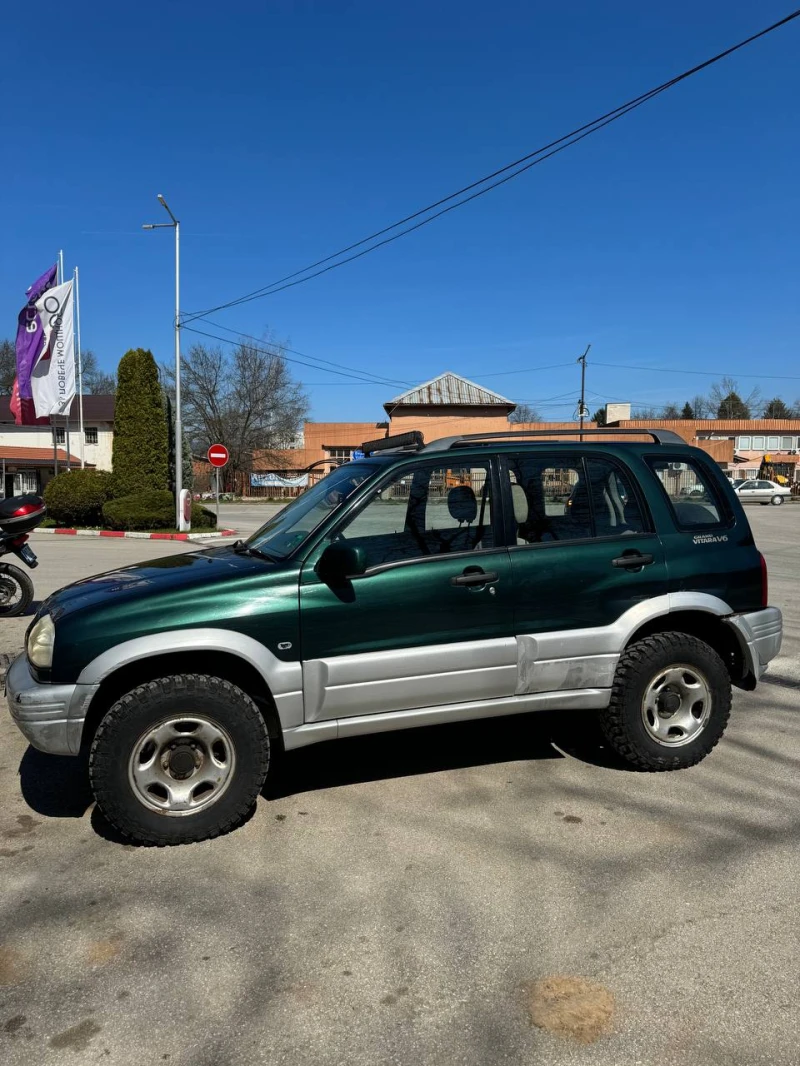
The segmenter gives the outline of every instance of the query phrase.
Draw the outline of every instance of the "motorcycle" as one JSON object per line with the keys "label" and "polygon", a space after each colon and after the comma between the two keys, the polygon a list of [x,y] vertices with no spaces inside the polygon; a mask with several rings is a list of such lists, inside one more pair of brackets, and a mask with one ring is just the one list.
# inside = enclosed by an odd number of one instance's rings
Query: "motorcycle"
{"label": "motorcycle", "polygon": [[[13,553],[32,570],[39,563],[34,552],[27,544],[30,532],[46,517],[46,505],[41,497],[34,495],[24,495],[0,500],[0,556]],[[34,594],[33,583],[25,572],[12,564],[0,562],[0,617],[11,617],[23,614],[32,602]]]}

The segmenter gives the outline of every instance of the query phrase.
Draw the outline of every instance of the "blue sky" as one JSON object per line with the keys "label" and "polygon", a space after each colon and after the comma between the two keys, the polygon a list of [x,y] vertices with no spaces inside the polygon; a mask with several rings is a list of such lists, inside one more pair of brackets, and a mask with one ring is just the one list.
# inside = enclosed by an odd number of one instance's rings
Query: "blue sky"
{"label": "blue sky", "polygon": [[[6,150],[0,194],[0,336],[12,337],[25,289],[61,249],[81,273],[83,342],[110,368],[128,347],[150,347],[160,360],[172,355],[172,245],[169,231],[144,233],[141,223],[162,220],[155,193],[162,192],[182,222],[182,307],[198,311],[277,279],[391,222],[636,95],[788,13],[788,0],[677,0],[665,6],[625,0],[553,2],[286,0],[227,5],[207,0],[115,4],[43,0],[32,14],[19,6],[3,11],[0,132]],[[571,417],[579,376],[574,360],[592,342],[587,382],[592,409],[608,398],[658,405],[706,390],[713,378],[601,367],[605,363],[732,373],[748,391],[763,373],[796,378],[760,381],[764,394],[800,397],[798,282],[800,19],[501,188],[404,239],[309,283],[213,316],[216,322],[260,336],[268,328],[300,352],[413,384],[451,368],[555,419]],[[371,420],[398,389],[362,384],[297,365],[308,386],[315,420]]]}

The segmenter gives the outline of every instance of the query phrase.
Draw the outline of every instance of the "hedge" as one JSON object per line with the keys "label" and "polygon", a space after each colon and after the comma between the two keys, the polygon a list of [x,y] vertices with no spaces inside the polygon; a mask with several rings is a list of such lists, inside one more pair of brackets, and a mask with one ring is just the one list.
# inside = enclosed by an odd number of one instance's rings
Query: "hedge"
{"label": "hedge", "polygon": [[45,487],[43,495],[49,514],[57,526],[97,526],[101,524],[103,507],[112,495],[112,476],[108,472],[82,469],[58,474]]}
{"label": "hedge", "polygon": [[[103,518],[106,525],[114,530],[135,531],[143,531],[175,528],[175,504],[173,495],[167,490],[151,490],[108,501],[103,508]],[[215,528],[216,518],[214,512],[193,503],[191,518],[192,529]]]}

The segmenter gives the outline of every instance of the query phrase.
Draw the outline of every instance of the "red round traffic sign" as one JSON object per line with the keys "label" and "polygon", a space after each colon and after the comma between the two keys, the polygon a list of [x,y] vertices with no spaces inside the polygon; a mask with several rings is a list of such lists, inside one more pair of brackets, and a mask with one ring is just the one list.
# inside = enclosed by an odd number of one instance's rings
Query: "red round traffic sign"
{"label": "red round traffic sign", "polygon": [[222,468],[229,462],[229,451],[223,444],[214,444],[208,449],[207,456],[208,460],[213,467]]}

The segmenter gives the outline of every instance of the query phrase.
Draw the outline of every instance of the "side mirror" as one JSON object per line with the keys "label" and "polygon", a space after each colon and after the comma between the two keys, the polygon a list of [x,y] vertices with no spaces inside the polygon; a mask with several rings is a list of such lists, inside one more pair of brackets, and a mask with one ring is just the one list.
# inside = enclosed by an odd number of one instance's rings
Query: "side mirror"
{"label": "side mirror", "polygon": [[343,584],[350,578],[364,574],[366,570],[366,557],[364,548],[351,546],[341,543],[332,543],[324,551],[317,566],[317,570],[321,578],[329,584]]}

